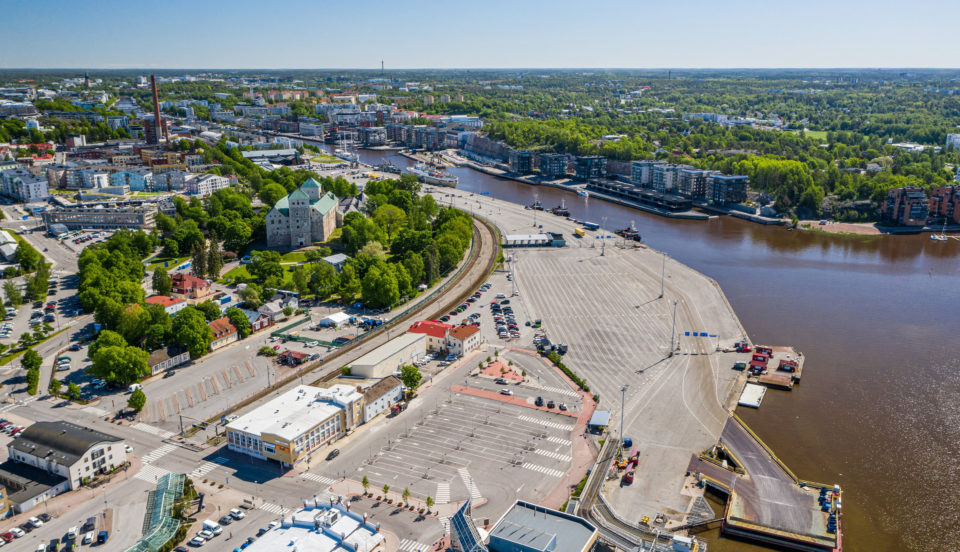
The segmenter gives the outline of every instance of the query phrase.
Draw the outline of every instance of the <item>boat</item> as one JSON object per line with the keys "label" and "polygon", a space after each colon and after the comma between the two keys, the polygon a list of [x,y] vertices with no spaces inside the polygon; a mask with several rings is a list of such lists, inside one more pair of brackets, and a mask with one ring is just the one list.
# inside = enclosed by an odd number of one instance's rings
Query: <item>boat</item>
{"label": "boat", "polygon": [[389,161],[385,161],[374,167],[378,170],[382,172],[396,174],[401,174],[401,169]]}
{"label": "boat", "polygon": [[551,212],[557,216],[570,217],[570,212],[565,207],[565,200],[562,199],[560,206],[554,208]]}
{"label": "boat", "polygon": [[577,191],[577,195],[581,197],[588,198],[589,198],[589,194],[585,189],[581,189]]}
{"label": "boat", "polygon": [[588,230],[596,230],[600,228],[600,225],[596,223],[586,221],[582,221],[582,227]]}
{"label": "boat", "polygon": [[642,241],[641,234],[636,228],[633,221],[631,221],[631,225],[622,229],[616,231],[615,233],[620,236],[626,239],[637,241]]}
{"label": "boat", "polygon": [[945,221],[940,234],[932,233],[930,236],[931,240],[935,241],[944,242],[949,241],[945,234],[945,229],[946,223]]}
{"label": "boat", "polygon": [[456,187],[458,183],[458,177],[441,170],[429,166],[419,161],[414,167],[408,167],[407,172],[417,177],[423,183],[449,187]]}
{"label": "boat", "polygon": [[334,155],[339,158],[352,162],[357,162],[358,158],[356,154],[350,151],[345,149],[340,149],[338,148],[334,150]]}
{"label": "boat", "polygon": [[534,203],[529,206],[530,209],[537,210],[544,210],[542,204],[538,198]]}

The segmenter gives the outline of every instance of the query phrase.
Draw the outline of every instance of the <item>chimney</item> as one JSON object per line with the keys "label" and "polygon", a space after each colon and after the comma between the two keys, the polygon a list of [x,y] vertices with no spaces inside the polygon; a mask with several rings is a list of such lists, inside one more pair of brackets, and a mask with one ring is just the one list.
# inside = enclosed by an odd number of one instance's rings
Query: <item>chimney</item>
{"label": "chimney", "polygon": [[164,138],[168,140],[166,125],[164,125],[161,118],[158,95],[158,92],[155,75],[151,75],[151,81],[153,98],[154,118],[154,125],[155,133],[154,131],[155,140],[159,143],[161,131],[163,132]]}

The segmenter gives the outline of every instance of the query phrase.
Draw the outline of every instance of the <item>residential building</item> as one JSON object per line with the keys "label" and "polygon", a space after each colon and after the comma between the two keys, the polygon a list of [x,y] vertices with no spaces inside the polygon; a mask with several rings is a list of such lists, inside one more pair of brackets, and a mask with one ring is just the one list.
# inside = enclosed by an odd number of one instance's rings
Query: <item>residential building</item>
{"label": "residential building", "polygon": [[152,205],[146,205],[134,207],[77,205],[68,207],[58,207],[46,210],[40,214],[44,223],[48,228],[52,225],[61,224],[71,230],[84,229],[125,229],[136,230],[152,228],[155,222],[156,207]]}
{"label": "residential building", "polygon": [[226,426],[229,450],[259,458],[275,460],[286,466],[291,466],[304,459],[318,448],[339,438],[363,420],[363,396],[350,386],[338,385],[327,388],[300,385],[231,422]]}
{"label": "residential building", "polygon": [[575,173],[577,178],[581,180],[587,180],[601,178],[606,176],[606,170],[607,158],[603,156],[578,156],[575,160]]}
{"label": "residential building", "polygon": [[960,224],[960,185],[951,185],[936,188],[932,190],[929,202],[929,218],[935,222],[944,222],[947,224]]}
{"label": "residential building", "polygon": [[134,168],[117,172],[109,176],[111,186],[128,186],[131,191],[153,191],[153,174],[149,169],[143,168]]}
{"label": "residential building", "polygon": [[194,195],[200,198],[203,198],[211,195],[218,190],[225,189],[230,187],[230,181],[227,177],[211,174],[195,174],[185,178],[185,185],[187,194]]}
{"label": "residential building", "polygon": [[360,129],[360,137],[361,143],[365,146],[381,146],[386,144],[387,138],[386,128],[382,127],[365,127]]}
{"label": "residential building", "polygon": [[163,371],[169,370],[186,363],[191,359],[188,351],[178,346],[171,345],[151,352],[148,359],[148,364],[153,375]]}
{"label": "residential building", "polygon": [[654,191],[662,193],[674,193],[679,183],[680,175],[680,171],[688,167],[683,165],[669,164],[657,164],[652,167],[652,181],[651,186]]}
{"label": "residential building", "polygon": [[881,208],[881,220],[886,224],[901,226],[914,226],[921,227],[926,225],[930,212],[930,203],[923,189],[919,187],[890,188]]}
{"label": "residential building", "polygon": [[738,175],[733,175],[711,174],[707,179],[707,194],[706,199],[716,205],[738,204],[746,200],[749,181],[748,176]]}
{"label": "residential building", "polygon": [[364,410],[363,423],[368,422],[374,418],[382,412],[387,411],[393,405],[400,401],[403,397],[401,380],[393,375],[381,379],[363,392],[363,406]]}
{"label": "residential building", "polygon": [[519,174],[529,174],[533,172],[533,153],[529,151],[523,150],[519,151],[513,150],[510,153],[509,164],[510,170]]}
{"label": "residential building", "polygon": [[426,357],[426,342],[425,335],[414,333],[405,333],[394,338],[377,348],[361,357],[350,364],[351,375],[369,378],[383,378],[399,371],[402,366],[410,364],[417,360]]}
{"label": "residential building", "polygon": [[205,297],[211,293],[210,283],[203,279],[194,276],[190,274],[180,272],[172,275],[172,297],[190,300],[200,299]]}
{"label": "residential building", "polygon": [[481,344],[481,335],[478,327],[471,325],[460,325],[452,329],[448,332],[447,345],[447,353],[459,356],[463,356],[476,349]]}
{"label": "residential building", "polygon": [[230,322],[228,317],[225,316],[208,323],[212,333],[212,339],[210,347],[213,352],[238,340],[239,336],[236,328]]}
{"label": "residential building", "polygon": [[567,158],[565,154],[545,153],[539,154],[539,169],[542,177],[554,179],[566,176],[567,168]]}
{"label": "residential building", "polygon": [[308,178],[302,186],[278,201],[266,215],[267,242],[269,247],[285,247],[296,248],[327,240],[336,228],[338,201],[332,192],[323,193],[320,184],[312,178]]}
{"label": "residential building", "polygon": [[428,351],[437,352],[444,352],[447,348],[447,342],[448,332],[453,329],[453,325],[431,320],[415,321],[407,331],[410,333],[416,333],[426,335],[426,347]]}
{"label": "residential building", "polygon": [[254,333],[272,325],[273,323],[270,317],[261,312],[247,309],[240,309],[249,320],[251,327],[251,332]]}
{"label": "residential building", "polygon": [[87,168],[68,169],[63,176],[64,187],[71,190],[88,189],[99,189],[111,186],[111,176],[109,172],[105,170],[97,168],[87,167]]}
{"label": "residential building", "polygon": [[156,295],[145,298],[145,303],[149,305],[161,305],[168,315],[172,316],[187,306],[187,303],[185,299],[161,295]]}
{"label": "residential building", "polygon": [[344,266],[350,259],[350,257],[346,255],[341,253],[336,254],[321,258],[323,259],[320,260],[329,264],[334,268],[337,273],[341,272]]}
{"label": "residential building", "polygon": [[283,319],[287,317],[283,312],[283,304],[279,301],[271,301],[262,305],[257,311],[266,317],[272,325]]}
{"label": "residential building", "polygon": [[70,490],[76,490],[89,479],[97,475],[107,473],[127,463],[123,439],[86,427],[63,421],[47,422],[40,421],[29,426],[21,433],[19,438],[8,444],[8,455],[10,460],[67,478]]}
{"label": "residential building", "polygon": [[23,168],[15,168],[0,172],[0,193],[19,202],[27,203],[47,200],[50,196],[46,178],[34,175]]}
{"label": "residential building", "polygon": [[154,189],[160,191],[172,191],[185,190],[187,179],[193,176],[193,173],[182,170],[172,170],[159,173],[154,172],[153,182]]}
{"label": "residential building", "polygon": [[690,168],[684,168],[680,170],[679,181],[676,189],[676,193],[685,197],[696,199],[700,199],[705,197],[707,192],[707,179],[711,172],[707,170],[701,170]]}
{"label": "residential building", "polygon": [[960,150],[960,134],[952,133],[946,134],[946,142],[945,146],[947,150],[948,149]]}

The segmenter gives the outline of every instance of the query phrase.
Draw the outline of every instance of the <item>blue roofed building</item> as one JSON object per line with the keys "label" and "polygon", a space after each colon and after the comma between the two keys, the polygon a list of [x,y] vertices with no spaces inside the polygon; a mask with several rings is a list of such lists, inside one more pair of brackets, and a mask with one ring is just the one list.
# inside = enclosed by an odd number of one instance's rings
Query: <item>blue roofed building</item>
{"label": "blue roofed building", "polygon": [[268,213],[265,220],[268,246],[282,248],[297,248],[328,240],[337,226],[337,214],[338,200],[332,192],[323,192],[319,183],[312,178],[308,178],[302,186],[278,201]]}

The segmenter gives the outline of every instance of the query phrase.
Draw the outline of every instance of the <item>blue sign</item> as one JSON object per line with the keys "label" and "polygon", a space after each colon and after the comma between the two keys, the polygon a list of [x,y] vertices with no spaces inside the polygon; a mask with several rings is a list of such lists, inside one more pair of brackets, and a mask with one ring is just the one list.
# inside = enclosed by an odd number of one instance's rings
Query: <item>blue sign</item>
{"label": "blue sign", "polygon": [[716,334],[710,334],[709,337],[714,338],[718,337],[718,335]]}
{"label": "blue sign", "polygon": [[688,336],[690,336],[690,332],[688,331],[683,335]]}

